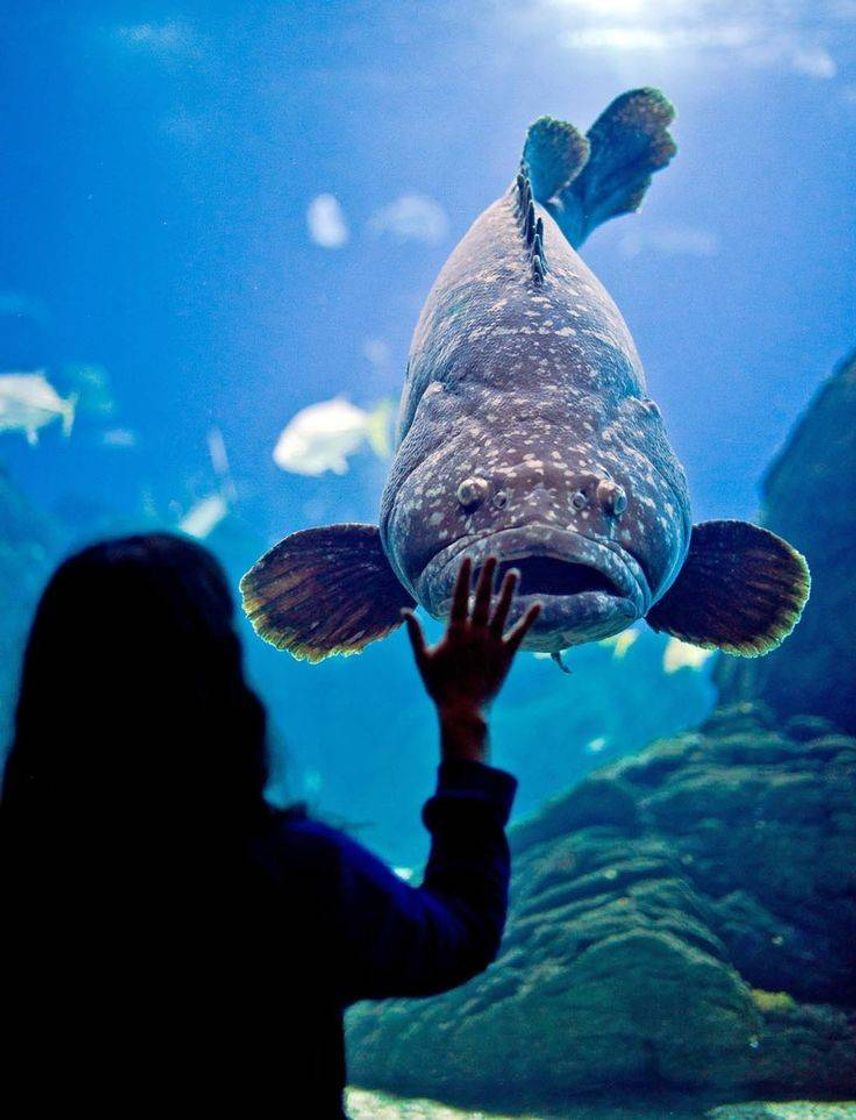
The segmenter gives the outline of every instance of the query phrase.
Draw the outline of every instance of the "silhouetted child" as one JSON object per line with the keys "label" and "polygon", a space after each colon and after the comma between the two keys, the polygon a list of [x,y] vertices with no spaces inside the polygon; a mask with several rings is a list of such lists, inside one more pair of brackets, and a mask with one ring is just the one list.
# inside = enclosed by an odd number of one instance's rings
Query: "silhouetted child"
{"label": "silhouetted child", "polygon": [[433,842],[422,886],[412,888],[351,838],[294,810],[277,812],[262,799],[266,779],[265,710],[245,681],[229,588],[218,562],[200,545],[167,533],[97,543],[67,560],[54,574],[40,601],[25,653],[13,744],[6,768],[0,824],[2,871],[4,1086],[7,1107],[16,1093],[26,1115],[49,1107],[120,1116],[145,1108],[154,1114],[203,1115],[210,1109],[241,1117],[272,1109],[278,1116],[341,1118],[345,1078],[342,1010],[357,999],[439,993],[482,971],[496,954],[506,915],[509,855],[504,832],[516,783],[510,775],[486,766],[486,714],[537,607],[503,638],[516,576],[506,576],[490,616],[494,560],[486,561],[469,610],[470,565],[461,565],[448,631],[437,647],[427,648],[413,614],[405,616],[419,670],[440,714],[441,758],[437,789],[422,812]]}

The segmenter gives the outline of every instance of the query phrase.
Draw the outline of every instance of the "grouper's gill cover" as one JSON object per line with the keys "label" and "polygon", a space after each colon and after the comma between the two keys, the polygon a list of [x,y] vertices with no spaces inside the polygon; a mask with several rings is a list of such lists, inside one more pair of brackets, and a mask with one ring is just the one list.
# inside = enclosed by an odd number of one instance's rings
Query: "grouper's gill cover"
{"label": "grouper's gill cover", "polygon": [[676,149],[667,129],[674,111],[659,91],[643,89],[624,94],[609,106],[585,137],[566,123],[543,117],[529,129],[520,171],[505,194],[477,219],[440,272],[415,329],[399,413],[399,444],[381,500],[380,526],[336,525],[292,533],[262,558],[241,581],[245,608],[260,635],[297,656],[316,661],[334,652],[354,653],[399,625],[401,608],[418,602],[437,617],[446,617],[459,560],[468,555],[476,568],[492,553],[523,574],[511,623],[537,598],[544,607],[523,645],[553,652],[620,631],[638,618],[694,643],[752,656],[774,647],[790,632],[809,593],[806,561],[785,541],[744,521],[711,521],[692,527],[684,473],[669,444],[658,408],[647,394],[641,363],[626,325],[612,300],[574,250],[601,221],[638,208],[654,172],[668,163]]}

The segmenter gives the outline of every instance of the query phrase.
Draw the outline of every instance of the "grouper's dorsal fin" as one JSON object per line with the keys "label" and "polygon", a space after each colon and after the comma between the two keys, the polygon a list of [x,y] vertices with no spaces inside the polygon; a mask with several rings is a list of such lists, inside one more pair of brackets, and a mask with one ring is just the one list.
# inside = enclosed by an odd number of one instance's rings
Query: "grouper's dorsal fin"
{"label": "grouper's dorsal fin", "polygon": [[677,149],[668,129],[675,116],[674,107],[659,90],[644,87],[626,92],[614,100],[598,118],[587,134],[588,158],[569,182],[544,204],[574,248],[578,248],[596,227],[609,219],[639,209],[654,173],[669,163]]}
{"label": "grouper's dorsal fin", "polygon": [[532,189],[530,181],[522,168],[516,179],[517,197],[515,211],[518,224],[528,257],[533,281],[537,284],[542,283],[548,269],[544,249],[544,230],[543,219],[536,216]]}
{"label": "grouper's dorsal fin", "polygon": [[589,141],[571,124],[545,116],[535,121],[529,128],[524,148],[522,164],[523,173],[528,176],[535,199],[543,204],[568,187],[572,181],[582,170],[589,157]]}

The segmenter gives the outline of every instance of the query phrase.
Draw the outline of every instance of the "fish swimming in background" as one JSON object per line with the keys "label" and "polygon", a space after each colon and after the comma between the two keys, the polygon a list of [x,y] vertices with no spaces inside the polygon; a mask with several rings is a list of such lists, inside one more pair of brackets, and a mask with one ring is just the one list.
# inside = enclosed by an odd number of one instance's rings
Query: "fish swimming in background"
{"label": "fish swimming in background", "polygon": [[25,373],[12,373],[0,374],[0,431],[20,431],[24,433],[29,443],[34,446],[38,443],[38,430],[58,419],[62,420],[63,435],[70,436],[75,414],[76,395],[72,395],[67,399],[62,399],[46,378],[43,371]]}
{"label": "fish swimming in background", "polygon": [[76,411],[106,421],[118,412],[117,403],[114,396],[109,372],[102,365],[80,362],[65,364],[62,371],[64,383],[73,387],[77,401]]}
{"label": "fish swimming in background", "polygon": [[347,459],[367,441],[380,458],[387,458],[391,454],[389,431],[394,405],[389,401],[383,401],[369,412],[355,406],[341,394],[331,400],[308,406],[297,413],[288,424],[280,436],[273,454],[275,463],[284,470],[308,476],[317,476],[329,470],[343,475],[348,469]]}
{"label": "fish swimming in background", "polygon": [[132,449],[138,447],[139,439],[137,432],[132,429],[119,427],[105,430],[100,433],[99,442],[102,447],[114,449]]}
{"label": "fish swimming in background", "polygon": [[418,603],[438,619],[448,615],[456,573],[464,557],[471,557],[475,575],[490,553],[499,556],[497,580],[512,566],[522,573],[510,624],[538,600],[544,608],[523,642],[524,648],[549,652],[561,664],[561,650],[619,633],[639,619],[698,646],[754,657],[776,647],[796,624],[810,590],[805,559],[780,537],[744,521],[718,520],[692,525],[685,475],[669,443],[659,408],[648,395],[639,355],[618,308],[576,251],[599,223],[639,208],[653,173],[668,164],[677,149],[667,130],[675,112],[661,92],[644,87],[618,96],[584,136],[568,123],[544,117],[529,128],[519,172],[503,195],[476,220],[439,273],[415,328],[400,406],[397,449],[381,500],[379,525],[341,524],[295,532],[262,557],[241,581],[244,607],[259,635],[308,661],[357,651],[400,625],[402,608]]}
{"label": "fish swimming in background", "polygon": [[191,508],[182,518],[179,524],[180,530],[197,539],[202,540],[206,539],[225,518],[229,512],[229,507],[226,497],[221,493],[210,495],[198,501]]}
{"label": "fish swimming in background", "polygon": [[612,649],[613,660],[621,660],[625,658],[629,650],[639,637],[639,630],[631,628],[623,631],[617,635],[601,640],[601,644],[609,645]]}
{"label": "fish swimming in background", "polygon": [[218,426],[214,425],[209,430],[207,434],[207,442],[211,464],[219,481],[220,493],[226,501],[234,501],[238,495],[232,476],[228,456],[222,431]]}
{"label": "fish swimming in background", "polygon": [[665,673],[671,674],[682,668],[700,669],[713,654],[713,650],[704,648],[684,642],[675,637],[670,637],[664,651],[662,666]]}
{"label": "fish swimming in background", "polygon": [[206,439],[210,460],[219,485],[217,491],[199,500],[183,515],[178,526],[180,530],[197,539],[204,540],[223,522],[230,512],[230,505],[237,499],[237,492],[232,476],[228,456],[222,431],[218,426],[214,425],[208,430]]}

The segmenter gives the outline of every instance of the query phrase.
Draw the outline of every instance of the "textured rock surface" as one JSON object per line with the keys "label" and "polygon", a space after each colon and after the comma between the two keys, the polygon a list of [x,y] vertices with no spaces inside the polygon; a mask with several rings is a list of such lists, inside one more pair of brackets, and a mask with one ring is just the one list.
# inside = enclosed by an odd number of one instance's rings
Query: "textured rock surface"
{"label": "textured rock surface", "polygon": [[850,356],[821,387],[764,479],[762,523],[785,537],[806,555],[812,572],[811,598],[795,631],[778,650],[760,659],[721,658],[715,671],[722,703],[758,697],[783,717],[809,712],[827,717],[849,733],[856,734],[856,660],[853,633],[856,611],[856,503],[853,499],[853,481],[856,476],[856,353]]}
{"label": "textured rock surface", "polygon": [[707,1107],[702,1102],[682,1101],[671,1098],[653,1103],[628,1094],[624,1101],[607,1103],[577,1102],[564,1109],[548,1114],[518,1113],[513,1117],[503,1114],[457,1109],[426,1099],[401,1098],[362,1090],[350,1090],[347,1100],[347,1111],[352,1120],[856,1120],[856,1104],[845,1102],[827,1103],[807,1101],[772,1102],[758,1101]]}
{"label": "textured rock surface", "polygon": [[719,711],[697,731],[663,741],[594,775],[512,834],[515,862],[511,915],[500,958],[483,976],[440,998],[362,1006],[351,1013],[349,1068],[355,1083],[463,1103],[517,1102],[532,1110],[581,1091],[648,1087],[720,1092],[727,1089],[824,1095],[856,1091],[856,865],[856,743],[818,718],[795,720],[789,731],[774,728],[768,711],[746,704]]}
{"label": "textured rock surface", "polygon": [[829,1103],[806,1101],[792,1101],[788,1102],[749,1102],[742,1104],[720,1106],[709,1111],[705,1120],[854,1120],[856,1116],[856,1102],[843,1102]]}

